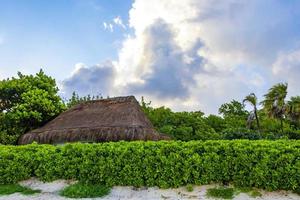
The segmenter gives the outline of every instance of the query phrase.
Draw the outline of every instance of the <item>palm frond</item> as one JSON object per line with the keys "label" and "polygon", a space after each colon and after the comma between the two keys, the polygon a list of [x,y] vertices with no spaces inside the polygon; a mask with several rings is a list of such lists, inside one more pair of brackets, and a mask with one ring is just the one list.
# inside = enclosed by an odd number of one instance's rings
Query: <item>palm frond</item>
{"label": "palm frond", "polygon": [[269,115],[271,117],[278,118],[282,118],[286,109],[286,105],[285,101],[287,94],[288,83],[280,83],[273,86],[273,87],[269,89],[268,93],[264,95],[264,99],[265,98],[261,103],[263,105],[264,109]]}
{"label": "palm frond", "polygon": [[257,104],[257,98],[255,94],[253,93],[252,93],[248,95],[244,98],[243,103],[249,102],[247,103],[249,103],[253,106],[256,106]]}

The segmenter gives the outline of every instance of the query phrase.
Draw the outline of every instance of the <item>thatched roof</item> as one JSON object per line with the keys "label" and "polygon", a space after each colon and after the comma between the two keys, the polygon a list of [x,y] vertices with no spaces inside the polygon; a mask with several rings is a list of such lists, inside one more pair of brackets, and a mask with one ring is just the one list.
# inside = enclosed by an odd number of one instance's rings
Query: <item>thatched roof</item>
{"label": "thatched roof", "polygon": [[19,144],[26,144],[34,142],[56,144],[68,142],[77,142],[75,141],[91,142],[114,141],[125,140],[129,141],[134,140],[156,140],[169,139],[169,137],[158,133],[153,127],[151,123],[142,110],[136,99],[132,95],[127,97],[119,97],[85,102],[75,106],[59,115],[59,116],[42,127],[27,133],[19,139]]}

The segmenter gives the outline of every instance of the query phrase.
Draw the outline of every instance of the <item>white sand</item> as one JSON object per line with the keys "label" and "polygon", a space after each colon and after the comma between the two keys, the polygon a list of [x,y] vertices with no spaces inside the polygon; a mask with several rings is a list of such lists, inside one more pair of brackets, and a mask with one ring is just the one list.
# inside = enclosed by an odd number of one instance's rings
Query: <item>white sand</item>
{"label": "white sand", "polygon": [[[154,200],[158,199],[167,200],[191,200],[195,199],[199,200],[210,199],[206,197],[206,192],[207,188],[216,187],[213,185],[206,186],[195,186],[193,192],[188,192],[185,187],[174,189],[160,189],[155,187],[153,188],[146,188],[136,189],[132,187],[113,187],[110,194],[108,196],[101,198],[93,198],[93,200]],[[63,200],[70,199],[59,196],[59,191],[63,188],[72,183],[69,181],[60,180],[49,183],[44,183],[35,179],[31,179],[29,180],[20,182],[21,185],[27,186],[33,189],[39,189],[42,191],[41,193],[28,196],[17,193],[10,195],[4,196],[0,196],[0,200]],[[300,196],[287,191],[267,192],[261,191],[263,197],[253,198],[244,193],[237,195],[233,200],[251,200],[255,199],[262,200],[300,200]],[[90,198],[86,198],[87,200]]]}

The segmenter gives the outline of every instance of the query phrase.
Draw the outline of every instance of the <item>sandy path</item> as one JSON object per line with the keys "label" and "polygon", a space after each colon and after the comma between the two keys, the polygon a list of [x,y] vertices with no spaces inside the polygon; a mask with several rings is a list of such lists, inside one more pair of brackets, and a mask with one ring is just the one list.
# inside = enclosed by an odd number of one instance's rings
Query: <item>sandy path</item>
{"label": "sandy path", "polygon": [[[109,195],[103,198],[93,198],[93,200],[153,200],[157,199],[168,200],[177,200],[210,199],[206,197],[206,192],[207,188],[215,187],[212,185],[207,186],[195,186],[193,192],[187,192],[184,187],[175,189],[167,189],[163,190],[158,188],[149,188],[135,189],[132,187],[114,187]],[[59,191],[66,186],[70,184],[70,182],[62,180],[55,181],[51,183],[44,183],[39,181],[35,179],[31,179],[26,181],[21,182],[22,185],[27,186],[33,189],[38,189],[42,190],[42,193],[28,196],[24,195],[18,193],[6,196],[0,196],[0,200],[66,200],[70,198],[65,198],[58,195]],[[234,200],[251,200],[255,199],[262,200],[300,200],[300,196],[299,195],[284,191],[278,191],[276,192],[262,192],[263,196],[258,198],[254,198],[250,197],[246,194],[242,193],[235,197]],[[90,198],[85,198],[87,200]]]}

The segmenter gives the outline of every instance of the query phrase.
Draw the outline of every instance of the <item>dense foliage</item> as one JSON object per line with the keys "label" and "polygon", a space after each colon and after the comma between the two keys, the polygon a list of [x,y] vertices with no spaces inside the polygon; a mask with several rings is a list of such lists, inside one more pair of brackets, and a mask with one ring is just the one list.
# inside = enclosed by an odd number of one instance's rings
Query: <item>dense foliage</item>
{"label": "dense foliage", "polygon": [[47,75],[46,76],[42,70],[35,75],[24,75],[18,72],[18,77],[16,78],[7,79],[0,81],[0,143],[5,144],[15,144],[19,136],[30,130],[40,126],[52,119],[64,110],[65,107],[61,99],[58,95],[58,89],[55,80]]}
{"label": "dense foliage", "polygon": [[206,184],[214,182],[231,183],[238,187],[254,187],[271,190],[283,189],[288,190],[300,190],[300,141],[295,140],[259,141],[240,140],[228,141],[219,141],[163,142],[122,142],[91,144],[67,144],[62,146],[42,145],[35,144],[23,146],[0,146],[0,184],[9,184],[35,176],[45,181],[49,181],[57,179],[75,179],[82,183],[103,184],[110,186],[117,185],[145,186],[174,187],[190,184]]}
{"label": "dense foliage", "polygon": [[162,107],[158,108],[154,108],[150,107],[150,103],[145,103],[142,98],[141,106],[144,111],[152,123],[158,131],[172,136],[175,139],[186,141],[190,140],[211,139],[220,139],[219,135],[211,126],[207,124],[204,118],[204,113],[200,112],[173,112],[168,108]]}
{"label": "dense foliage", "polygon": [[[205,115],[202,111],[186,112],[175,112],[168,108],[164,107],[154,108],[142,98],[141,105],[143,110],[159,132],[170,135],[173,139],[185,141],[196,140],[233,139],[248,139],[252,140],[263,139],[280,139],[284,138],[293,139],[300,139],[300,96],[296,96],[286,99],[288,86],[285,82],[275,85],[264,95],[264,99],[259,104],[259,100],[254,93],[249,94],[241,101],[233,100],[227,103],[222,104],[219,109],[219,115]],[[20,136],[26,132],[41,126],[55,117],[66,109],[80,103],[92,100],[102,99],[102,95],[94,96],[80,96],[74,92],[69,100],[63,101],[58,94],[58,89],[55,80],[41,71],[35,75],[24,75],[19,72],[17,77],[0,81],[0,144],[15,144]],[[245,103],[252,109],[249,111],[245,108]]]}
{"label": "dense foliage", "polygon": [[[290,101],[286,102],[287,86],[286,84],[279,84],[272,87],[269,92],[265,96],[266,99],[262,102],[262,109],[258,108],[259,104],[256,95],[253,93],[245,97],[245,99],[241,102],[234,100],[228,103],[222,104],[219,109],[220,116],[216,115],[210,115],[206,116],[201,111],[195,112],[173,112],[171,109],[164,107],[155,108],[151,107],[151,102],[146,102],[142,97],[141,104],[144,111],[155,127],[160,132],[171,135],[175,139],[184,141],[193,140],[226,139],[248,139],[252,140],[263,139],[278,139],[282,138],[295,139],[300,139],[300,96],[295,97],[291,97]],[[249,104],[253,109],[251,112],[247,111],[245,107],[245,103]],[[278,94],[277,96],[273,94]]]}

